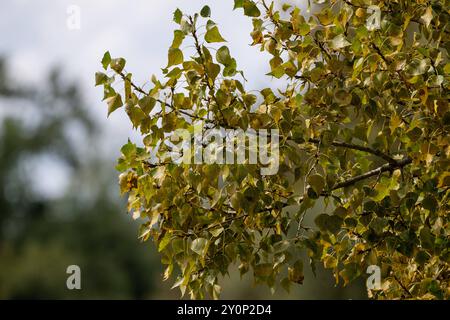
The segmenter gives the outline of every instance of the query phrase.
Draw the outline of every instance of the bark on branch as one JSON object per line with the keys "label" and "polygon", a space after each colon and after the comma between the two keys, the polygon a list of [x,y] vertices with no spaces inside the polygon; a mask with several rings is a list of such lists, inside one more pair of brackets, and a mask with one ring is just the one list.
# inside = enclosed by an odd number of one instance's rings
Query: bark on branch
{"label": "bark on branch", "polygon": [[412,163],[412,159],[409,157],[407,157],[394,163],[388,163],[381,166],[377,168],[360,175],[351,178],[342,182],[338,183],[332,187],[330,191],[331,191],[350,186],[362,180],[366,179],[370,177],[375,176],[387,171],[391,172],[396,169],[400,169],[407,165]]}
{"label": "bark on branch", "polygon": [[[388,155],[384,153],[379,150],[368,147],[361,146],[353,144],[342,142],[334,141],[330,144],[337,147],[342,147],[361,151],[373,154],[383,159],[394,166],[397,162],[397,161]],[[310,139],[309,142],[316,144],[317,144],[321,143],[319,139]]]}

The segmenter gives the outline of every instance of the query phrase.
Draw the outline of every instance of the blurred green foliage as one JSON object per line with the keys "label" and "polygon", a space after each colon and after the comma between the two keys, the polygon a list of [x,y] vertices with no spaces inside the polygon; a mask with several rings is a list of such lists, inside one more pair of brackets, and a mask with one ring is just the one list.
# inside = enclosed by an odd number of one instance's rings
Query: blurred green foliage
{"label": "blurred green foliage", "polygon": [[[147,298],[154,289],[152,279],[157,271],[151,255],[145,254],[149,250],[136,240],[136,229],[125,219],[123,203],[108,196],[115,182],[108,179],[114,175],[102,168],[102,160],[94,155],[96,128],[91,116],[84,107],[78,86],[66,83],[58,71],[51,72],[47,81],[38,87],[14,86],[6,73],[5,62],[0,61],[0,106],[2,113],[0,128],[0,298],[6,299],[91,298]],[[49,196],[35,185],[33,176],[34,164],[44,158],[48,158],[67,169],[69,182],[66,191],[55,197]],[[80,265],[82,278],[82,290],[69,291],[66,287],[66,268],[73,264]],[[44,185],[57,178],[49,166],[40,184]],[[90,145],[86,150],[80,150],[73,138],[74,133]],[[76,127],[76,132],[70,129]]]}

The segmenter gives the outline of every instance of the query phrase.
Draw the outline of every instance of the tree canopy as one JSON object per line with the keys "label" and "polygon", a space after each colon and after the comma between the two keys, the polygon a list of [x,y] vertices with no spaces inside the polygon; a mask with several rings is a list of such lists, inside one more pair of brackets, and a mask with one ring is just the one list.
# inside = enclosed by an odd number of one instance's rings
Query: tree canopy
{"label": "tree canopy", "polygon": [[[366,274],[367,266],[375,265],[381,269],[381,287],[367,290],[370,297],[387,298],[449,299],[450,295],[449,244],[450,143],[449,76],[449,1],[316,0],[303,12],[300,8],[286,4],[279,8],[268,1],[234,0],[234,8],[241,11],[253,21],[252,44],[271,55],[267,76],[284,80],[281,88],[262,88],[258,93],[246,91],[244,78],[207,6],[198,14],[188,15],[176,9],[173,19],[177,26],[162,79],[151,78],[152,87],[144,89],[133,81],[132,74],[125,70],[125,59],[104,55],[102,62],[105,71],[96,73],[96,85],[103,85],[108,114],[123,106],[134,127],[142,132],[142,144],[128,143],[122,148],[118,166],[121,191],[128,194],[128,210],[144,220],[139,233],[142,240],[153,239],[167,268],[163,278],[176,277],[174,286],[194,298],[219,297],[221,289],[218,278],[237,266],[242,274],[252,272],[256,283],[265,283],[274,290],[279,284],[286,289],[304,281],[303,269],[306,262],[314,269],[318,262],[333,272],[337,283],[346,284]],[[238,129],[275,129],[279,131],[279,167],[276,175],[261,175],[261,163],[217,164],[179,164],[168,161],[168,154],[178,140],[176,129],[194,131],[200,125],[203,131],[213,128]],[[306,225],[308,215],[314,215],[314,225]]]}

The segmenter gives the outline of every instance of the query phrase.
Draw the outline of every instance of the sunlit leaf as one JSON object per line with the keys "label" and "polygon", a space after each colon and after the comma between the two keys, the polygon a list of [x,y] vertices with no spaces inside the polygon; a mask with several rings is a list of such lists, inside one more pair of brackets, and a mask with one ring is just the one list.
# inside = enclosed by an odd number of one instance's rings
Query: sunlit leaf
{"label": "sunlit leaf", "polygon": [[206,32],[205,37],[205,41],[209,43],[221,42],[225,42],[226,41],[221,35],[217,26],[214,26]]}

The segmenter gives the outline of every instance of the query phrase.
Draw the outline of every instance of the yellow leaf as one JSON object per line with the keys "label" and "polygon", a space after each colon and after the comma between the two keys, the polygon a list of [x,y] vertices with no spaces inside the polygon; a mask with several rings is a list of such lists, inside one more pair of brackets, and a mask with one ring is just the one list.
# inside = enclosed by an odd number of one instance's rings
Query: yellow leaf
{"label": "yellow leaf", "polygon": [[390,122],[390,129],[391,133],[395,133],[393,132],[397,129],[395,128],[401,127],[402,123],[401,117],[399,115],[395,114],[391,117]]}
{"label": "yellow leaf", "polygon": [[425,22],[426,27],[428,28],[430,24],[433,17],[432,12],[432,8],[430,7],[428,7],[425,12],[421,17],[421,20]]}

